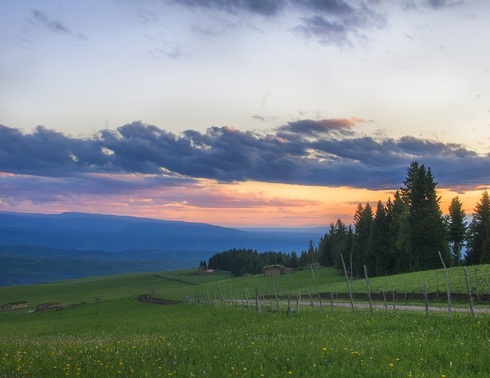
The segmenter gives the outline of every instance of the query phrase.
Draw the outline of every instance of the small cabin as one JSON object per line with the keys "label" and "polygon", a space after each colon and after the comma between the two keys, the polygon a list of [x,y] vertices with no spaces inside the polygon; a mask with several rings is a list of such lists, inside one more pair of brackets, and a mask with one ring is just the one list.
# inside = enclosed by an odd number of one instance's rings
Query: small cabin
{"label": "small cabin", "polygon": [[216,272],[215,271],[214,269],[205,269],[207,270],[203,270],[198,273],[201,275],[212,275]]}
{"label": "small cabin", "polygon": [[63,309],[62,308],[62,307],[58,302],[54,302],[50,301],[49,302],[45,302],[41,303],[36,306],[36,311],[55,310]]}
{"label": "small cabin", "polygon": [[263,276],[274,276],[284,274],[289,274],[295,272],[295,268],[289,268],[276,264],[278,265],[274,265],[266,266],[264,267],[262,272]]}
{"label": "small cabin", "polygon": [[17,309],[22,308],[27,308],[29,304],[27,301],[15,301],[17,302],[13,302],[7,303],[1,306],[0,309],[2,311],[8,311]]}
{"label": "small cabin", "polygon": [[280,267],[265,267],[263,270],[263,275],[266,276],[271,276],[280,275],[281,273],[282,268]]}

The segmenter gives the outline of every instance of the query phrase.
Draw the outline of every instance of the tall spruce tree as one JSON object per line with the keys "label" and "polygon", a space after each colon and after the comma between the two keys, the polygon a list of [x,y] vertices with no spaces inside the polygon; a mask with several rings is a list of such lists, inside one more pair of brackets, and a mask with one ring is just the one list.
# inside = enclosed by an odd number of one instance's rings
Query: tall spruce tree
{"label": "tall spruce tree", "polygon": [[441,199],[437,197],[436,188],[437,184],[434,180],[431,170],[415,161],[410,164],[408,169],[406,178],[403,182],[404,186],[400,190],[403,200],[408,207],[408,219],[410,227],[410,255],[412,259],[412,266],[415,271],[420,270],[433,269],[441,266],[439,255],[439,251],[444,259],[446,265],[450,265],[450,259],[445,226],[443,217],[439,203]]}
{"label": "tall spruce tree", "polygon": [[338,269],[342,269],[341,256],[342,254],[345,260],[349,256],[352,246],[353,233],[351,225],[346,226],[339,218],[334,226],[333,231],[331,235],[332,241],[332,251],[334,262],[334,266]]}
{"label": "tall spruce tree", "polygon": [[334,261],[333,250],[333,236],[335,229],[334,223],[331,223],[328,231],[325,235],[320,238],[318,249],[318,255],[319,261],[321,265],[326,267],[333,266]]}
{"label": "tall spruce tree", "polygon": [[395,273],[401,273],[413,271],[411,249],[411,237],[408,206],[402,199],[400,191],[396,191],[394,194],[394,200],[392,203],[389,199],[387,208],[388,228],[390,231],[390,245],[391,257],[394,264],[392,272]]}
{"label": "tall spruce tree", "polygon": [[469,230],[468,247],[467,255],[465,260],[466,264],[470,265],[490,262],[490,199],[487,191],[485,190],[475,208]]}
{"label": "tall spruce tree", "polygon": [[[373,240],[372,249],[375,266],[375,275],[391,274],[394,269],[394,262],[390,253],[390,240],[389,219],[387,214],[388,210],[387,206],[384,206],[382,202],[378,200],[375,216],[373,223]],[[391,201],[389,201],[390,207],[391,205]]]}
{"label": "tall spruce tree", "polygon": [[352,249],[353,261],[353,274],[357,276],[363,276],[363,265],[367,265],[370,274],[373,274],[375,267],[375,262],[372,249],[373,215],[372,208],[368,202],[364,207],[360,203],[358,206],[354,218],[354,237]]}
{"label": "tall spruce tree", "polygon": [[317,251],[314,246],[312,240],[310,240],[307,252],[307,264],[312,265],[310,264],[316,263],[318,262],[317,255]]}
{"label": "tall spruce tree", "polygon": [[466,237],[467,229],[466,219],[466,215],[462,207],[462,204],[458,197],[453,198],[449,207],[449,213],[447,218],[448,236],[448,241],[450,242],[451,246],[452,257],[454,261],[455,265],[460,265],[461,261],[461,251]]}

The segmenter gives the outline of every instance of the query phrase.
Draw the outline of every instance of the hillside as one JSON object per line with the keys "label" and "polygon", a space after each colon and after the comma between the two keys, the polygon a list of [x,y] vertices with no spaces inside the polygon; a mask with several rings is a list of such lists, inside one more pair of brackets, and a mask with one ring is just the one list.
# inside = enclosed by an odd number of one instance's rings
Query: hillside
{"label": "hillside", "polygon": [[299,253],[307,248],[309,240],[318,241],[322,234],[319,229],[285,232],[281,229],[267,230],[240,230],[207,224],[94,214],[76,213],[48,214],[32,214],[0,212],[0,262],[4,268],[0,280],[0,286],[38,283],[48,281],[128,272],[183,269],[197,266],[201,260],[206,260],[215,253],[234,248],[250,248],[260,252],[273,251],[288,253],[295,251]]}
{"label": "hillside", "polygon": [[[1,377],[40,376],[58,377],[75,376],[87,377],[100,376],[214,376],[379,377],[405,376],[456,377],[488,377],[490,372],[488,363],[489,315],[484,310],[489,301],[475,301],[478,311],[474,317],[468,314],[468,300],[454,304],[462,311],[454,311],[450,317],[442,307],[438,312],[434,306],[445,306],[445,301],[432,296],[430,314],[406,306],[403,294],[408,290],[412,293],[420,293],[421,281],[427,281],[431,293],[437,289],[437,277],[442,275],[441,270],[372,279],[372,289],[389,288],[396,292],[397,311],[391,298],[387,307],[378,304],[372,314],[366,306],[350,310],[345,299],[334,297],[335,308],[330,306],[330,299],[325,300],[322,308],[316,293],[321,292],[324,299],[331,292],[345,293],[344,276],[332,268],[321,268],[312,273],[306,270],[273,278],[261,275],[233,278],[226,272],[218,272],[214,275],[201,275],[195,270],[95,277],[34,286],[0,287],[1,304],[16,302],[24,304],[22,308],[0,311],[0,342],[2,349]],[[452,294],[465,293],[463,268],[451,268],[450,273]],[[478,288],[477,272],[480,280],[485,281],[490,272],[490,265],[472,267],[471,278],[473,290]],[[138,301],[145,292],[166,300],[164,305]],[[54,303],[62,308],[34,312],[38,303]],[[355,292],[365,292],[364,279],[354,280]],[[367,303],[366,295],[355,299],[356,307]],[[294,297],[301,294],[301,309],[296,308],[298,303]],[[289,295],[294,312],[287,312]],[[256,293],[260,293],[260,308],[255,301]],[[279,301],[274,300],[276,292],[282,297]],[[311,297],[317,304],[309,305]]]}

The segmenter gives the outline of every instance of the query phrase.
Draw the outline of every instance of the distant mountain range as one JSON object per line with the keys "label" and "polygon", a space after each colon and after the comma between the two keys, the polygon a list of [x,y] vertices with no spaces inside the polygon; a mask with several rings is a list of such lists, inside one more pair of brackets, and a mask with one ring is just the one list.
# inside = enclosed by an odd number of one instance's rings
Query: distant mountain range
{"label": "distant mountain range", "polygon": [[248,229],[244,230],[215,226],[210,224],[160,220],[143,218],[81,213],[35,214],[0,212],[0,286],[5,285],[33,283],[77,277],[137,271],[157,271],[187,268],[197,266],[200,260],[206,260],[215,253],[234,248],[250,248],[259,252],[272,251],[289,253],[293,251],[300,252],[307,249],[310,239],[316,244],[325,231],[319,228],[309,229]]}

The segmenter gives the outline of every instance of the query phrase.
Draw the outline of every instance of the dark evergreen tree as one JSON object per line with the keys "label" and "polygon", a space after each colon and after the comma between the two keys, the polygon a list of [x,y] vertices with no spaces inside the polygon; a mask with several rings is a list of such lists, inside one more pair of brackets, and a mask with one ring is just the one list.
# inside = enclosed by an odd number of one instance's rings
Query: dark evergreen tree
{"label": "dark evergreen tree", "polygon": [[390,232],[390,250],[394,266],[392,273],[400,273],[413,271],[411,252],[409,214],[407,204],[402,200],[400,192],[396,191],[394,194],[394,200],[392,204],[389,200],[387,210],[388,225]]}
{"label": "dark evergreen tree", "polygon": [[[339,218],[333,227],[333,231],[331,235],[332,253],[334,265],[337,269],[342,269],[341,254],[344,256],[344,260],[349,255],[351,251],[352,231],[351,226],[347,227]],[[351,233],[349,239],[349,232]]]}
{"label": "dark evergreen tree", "polygon": [[413,271],[410,237],[411,237],[410,228],[408,206],[402,199],[398,189],[395,193],[392,207],[388,208],[388,214],[390,233],[390,241],[391,255],[395,266],[391,273],[401,273]]}
{"label": "dark evergreen tree", "polygon": [[310,265],[318,262],[317,255],[317,251],[314,246],[312,240],[310,240],[307,252],[307,264]]}
{"label": "dark evergreen tree", "polygon": [[[380,200],[377,205],[375,217],[373,223],[373,236],[372,249],[374,260],[374,274],[377,275],[392,274],[395,266],[393,257],[390,252],[391,240],[389,227],[388,206],[384,206]],[[388,203],[391,207],[391,202],[389,199]]]}
{"label": "dark evergreen tree", "polygon": [[325,235],[321,237],[318,248],[318,258],[321,265],[326,267],[333,266],[334,259],[333,254],[333,250],[332,246],[333,236],[335,228],[333,223],[331,223],[328,231]]}
{"label": "dark evergreen tree", "polygon": [[302,252],[299,259],[299,266],[302,267],[303,267],[307,266],[308,262],[307,256],[307,252],[306,251],[302,251]]}
{"label": "dark evergreen tree", "polygon": [[372,209],[369,203],[367,203],[364,208],[361,203],[358,206],[354,218],[354,237],[351,252],[352,250],[353,270],[353,275],[361,278],[364,274],[363,266],[366,265],[368,269],[369,274],[372,275],[375,268],[374,254],[372,248],[373,214]]}
{"label": "dark evergreen tree", "polygon": [[490,262],[490,199],[487,191],[485,189],[479,202],[477,203],[473,213],[473,218],[469,228],[468,249],[465,263],[471,265],[473,264],[486,263]]}
{"label": "dark evergreen tree", "polygon": [[297,269],[299,266],[299,260],[296,252],[294,250],[291,254],[290,261],[290,267],[293,268]]}
{"label": "dark evergreen tree", "polygon": [[270,252],[258,253],[257,251],[249,249],[233,249],[212,255],[208,263],[208,268],[230,271],[235,276],[240,276],[247,273],[254,274],[262,273],[263,266],[279,264],[285,266],[290,266],[291,260],[289,255],[279,252]]}
{"label": "dark evergreen tree", "polygon": [[453,198],[449,207],[449,213],[447,218],[448,236],[448,241],[450,242],[452,255],[453,260],[456,265],[460,265],[461,261],[461,251],[465,241],[467,232],[466,215],[462,207],[462,203],[460,201],[458,197]]}
{"label": "dark evergreen tree", "polygon": [[430,169],[416,162],[412,162],[408,169],[406,178],[403,183],[405,186],[400,189],[403,200],[408,207],[408,218],[410,229],[410,256],[413,270],[420,270],[433,269],[441,266],[439,255],[440,252],[445,262],[446,266],[450,265],[450,259],[445,226],[443,216],[439,206],[440,198],[437,197],[436,190],[436,184]]}

